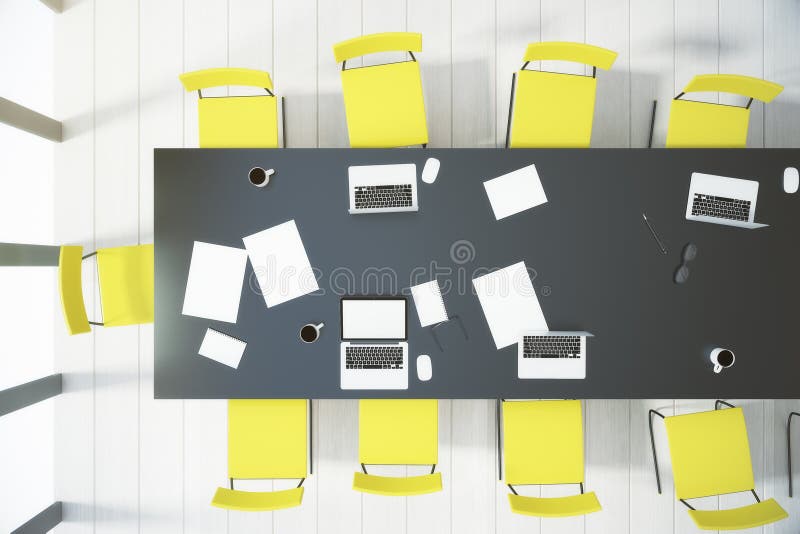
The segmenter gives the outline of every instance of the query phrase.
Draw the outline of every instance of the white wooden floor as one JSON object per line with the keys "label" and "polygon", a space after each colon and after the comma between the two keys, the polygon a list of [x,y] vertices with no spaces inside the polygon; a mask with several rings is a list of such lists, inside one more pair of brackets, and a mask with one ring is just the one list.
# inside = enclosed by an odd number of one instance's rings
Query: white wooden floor
{"label": "white wooden floor", "polygon": [[[290,147],[345,146],[347,141],[338,70],[330,49],[333,42],[364,33],[405,29],[424,33],[421,61],[432,148],[503,146],[511,73],[519,67],[526,42],[541,40],[585,41],[620,51],[612,72],[600,74],[594,146],[639,148],[646,144],[652,98],[661,102],[654,144],[664,146],[667,103],[695,73],[728,72],[762,76],[787,86],[772,105],[754,104],[749,141],[752,147],[798,146],[800,132],[800,58],[797,33],[800,4],[794,0],[67,0],[56,29],[56,113],[65,123],[66,141],[56,149],[56,240],[94,247],[153,241],[152,147],[197,146],[196,94],[184,95],[176,76],[186,70],[231,65],[270,70],[279,94],[285,95]],[[153,396],[153,326],[95,330],[94,334],[67,338],[55,312],[57,360],[70,391],[57,401],[56,498],[66,502],[66,521],[57,531],[79,533],[404,533],[686,533],[695,530],[683,508],[673,497],[670,471],[664,457],[665,495],[656,495],[648,442],[646,409],[657,406],[669,413],[711,408],[711,401],[636,400],[585,402],[587,488],[598,493],[605,510],[582,519],[540,520],[509,514],[505,490],[496,480],[494,403],[483,399],[440,402],[440,463],[445,489],[439,494],[405,499],[361,496],[350,489],[356,453],[356,401],[315,401],[315,463],[302,508],[270,514],[225,513],[208,505],[215,488],[226,481],[225,401],[154,401]],[[787,498],[785,420],[790,409],[800,409],[800,401],[744,401],[758,490],[762,496],[775,496],[792,516],[764,532],[797,532],[800,527],[800,498]],[[748,501],[748,496],[707,499],[706,507],[725,507]],[[553,496],[576,488],[546,487],[534,492]]]}

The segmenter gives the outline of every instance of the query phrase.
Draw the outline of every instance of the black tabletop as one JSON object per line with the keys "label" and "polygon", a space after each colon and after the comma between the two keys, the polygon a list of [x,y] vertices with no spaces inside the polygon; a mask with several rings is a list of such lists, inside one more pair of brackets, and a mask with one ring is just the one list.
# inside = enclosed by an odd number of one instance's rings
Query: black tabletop
{"label": "black tabletop", "polygon": [[[781,177],[786,166],[800,167],[800,149],[684,150],[324,149],[247,150],[156,149],[155,156],[155,396],[159,398],[357,398],[380,397],[477,398],[797,398],[800,394],[800,355],[795,337],[800,317],[800,255],[797,234],[800,229],[800,194],[784,194]],[[193,240],[244,248],[241,238],[294,218],[312,265],[318,274],[319,291],[267,309],[248,263],[236,325],[181,315]],[[587,377],[582,380],[518,380],[516,345],[497,350],[471,282],[473,277],[524,260],[551,330],[588,330],[596,336],[588,340]],[[400,294],[408,296],[409,389],[397,391],[344,391],[339,388],[340,296],[351,294]],[[438,157],[442,166],[435,184],[418,183],[419,212],[349,215],[347,166],[415,162],[420,173],[427,157]],[[751,230],[685,220],[687,196],[692,171],[760,181],[756,220],[770,227]],[[549,202],[499,221],[494,217],[482,182],[532,163],[536,165]],[[470,338],[447,325],[440,331],[444,352],[438,349],[428,327],[421,328],[408,287],[435,278],[441,282],[448,313],[460,316]],[[198,355],[198,349],[208,326],[245,340],[248,346],[237,370]],[[686,284],[676,285],[672,277],[687,241],[699,248]],[[716,346],[734,350],[736,365],[715,375],[707,354]],[[277,170],[267,187],[258,190],[248,182],[247,173],[254,165]],[[317,343],[305,344],[298,339],[301,326],[310,322],[326,324]],[[417,379],[415,361],[418,354],[431,355],[434,377],[425,383]],[[663,256],[641,216],[644,211],[669,252]]]}

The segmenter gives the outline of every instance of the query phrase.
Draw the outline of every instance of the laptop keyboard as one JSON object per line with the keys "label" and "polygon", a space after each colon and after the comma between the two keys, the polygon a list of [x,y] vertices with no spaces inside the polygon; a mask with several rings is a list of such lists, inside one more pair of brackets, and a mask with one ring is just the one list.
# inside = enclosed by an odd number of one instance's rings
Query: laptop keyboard
{"label": "laptop keyboard", "polygon": [[403,348],[399,346],[345,346],[346,354],[345,364],[347,369],[403,369]]}
{"label": "laptop keyboard", "polygon": [[750,206],[751,202],[749,201],[717,196],[695,193],[692,205],[692,216],[706,216],[746,222],[749,221]]}
{"label": "laptop keyboard", "polygon": [[523,336],[523,358],[578,358],[580,355],[581,341],[581,336]]}
{"label": "laptop keyboard", "polygon": [[382,208],[412,207],[412,184],[404,184],[402,185],[355,186],[355,209]]}

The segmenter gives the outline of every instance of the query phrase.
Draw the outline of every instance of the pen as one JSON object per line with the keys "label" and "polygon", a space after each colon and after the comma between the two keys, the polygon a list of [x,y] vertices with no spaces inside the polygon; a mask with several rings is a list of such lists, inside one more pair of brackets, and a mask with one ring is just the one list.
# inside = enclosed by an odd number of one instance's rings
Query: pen
{"label": "pen", "polygon": [[647,218],[646,214],[642,213],[643,218],[650,232],[654,239],[657,243],[663,255],[667,255],[667,251],[663,244],[656,233],[654,229]]}

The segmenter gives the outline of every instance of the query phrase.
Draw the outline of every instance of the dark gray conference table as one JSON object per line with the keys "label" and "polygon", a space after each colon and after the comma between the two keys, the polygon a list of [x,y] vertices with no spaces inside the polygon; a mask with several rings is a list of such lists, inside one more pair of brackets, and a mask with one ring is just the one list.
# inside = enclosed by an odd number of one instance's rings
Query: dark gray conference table
{"label": "dark gray conference table", "polygon": [[[494,398],[794,398],[800,396],[800,353],[797,336],[800,301],[800,195],[782,192],[783,168],[800,165],[800,150],[600,150],[406,149],[374,150],[330,149],[239,150],[157,149],[155,153],[155,397],[160,398],[352,398],[379,397]],[[340,294],[408,294],[407,287],[430,278],[410,279],[420,268],[435,273],[446,289],[446,308],[462,318],[470,339],[449,326],[441,330],[444,353],[438,350],[428,328],[421,329],[410,294],[408,309],[410,364],[408,391],[344,391],[339,388]],[[313,267],[318,270],[320,291],[267,309],[248,264],[237,325],[181,315],[193,240],[243,248],[242,237],[294,218]],[[522,260],[533,270],[533,283],[551,330],[588,330],[596,336],[588,341],[586,380],[518,380],[516,345],[497,351],[471,282],[472,276]],[[438,179],[432,186],[419,181],[419,213],[348,215],[347,166],[359,164],[417,163],[419,171],[430,155],[442,161]],[[688,221],[684,218],[690,175],[694,171],[760,180],[756,221],[771,225],[767,228],[751,230]],[[497,222],[481,182],[535,162],[550,202]],[[247,349],[237,371],[196,354],[209,325],[247,341]],[[677,286],[672,279],[684,244],[692,240],[700,249],[687,284]],[[714,375],[707,353],[717,345],[735,350],[736,365]],[[248,170],[256,165],[277,170],[267,188],[257,189],[247,181]],[[298,336],[300,327],[307,322],[326,322],[319,341],[303,345]],[[421,383],[415,373],[415,358],[428,353],[433,361],[433,380]],[[669,251],[663,256],[641,218],[645,211]]]}

